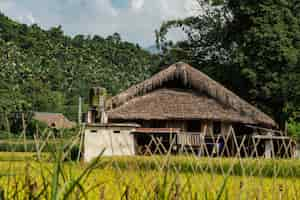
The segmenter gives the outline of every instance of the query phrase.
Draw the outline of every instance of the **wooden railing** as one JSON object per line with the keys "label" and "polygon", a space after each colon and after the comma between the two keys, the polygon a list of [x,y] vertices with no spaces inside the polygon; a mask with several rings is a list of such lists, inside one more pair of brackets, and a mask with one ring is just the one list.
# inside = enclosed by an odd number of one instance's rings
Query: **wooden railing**
{"label": "wooden railing", "polygon": [[182,145],[201,146],[200,145],[204,142],[204,138],[203,134],[199,133],[184,132],[186,133],[177,134],[177,144]]}

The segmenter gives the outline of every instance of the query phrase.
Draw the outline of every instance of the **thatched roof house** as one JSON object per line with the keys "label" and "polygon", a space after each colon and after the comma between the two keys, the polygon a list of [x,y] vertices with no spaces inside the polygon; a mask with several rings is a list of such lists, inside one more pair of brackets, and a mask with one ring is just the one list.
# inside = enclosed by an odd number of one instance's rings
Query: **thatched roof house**
{"label": "thatched roof house", "polygon": [[61,113],[57,113],[39,112],[35,112],[33,116],[33,119],[37,120],[46,124],[47,124],[48,127],[60,129],[65,129],[72,128],[76,126],[76,123],[73,122],[68,119]]}
{"label": "thatched roof house", "polygon": [[138,84],[133,86],[111,99],[111,109],[108,113],[109,121],[134,121],[141,120],[145,121],[158,120],[200,120],[217,121],[231,123],[253,124],[262,126],[273,127],[276,125],[273,119],[255,107],[251,105],[227,89],[219,83],[213,80],[203,73],[187,64],[179,62],[165,69],[148,79]]}
{"label": "thatched roof house", "polygon": [[[130,148],[134,150],[128,155],[139,154],[151,154],[171,152],[176,153],[193,151],[200,155],[219,156],[282,156],[282,144],[290,139],[271,129],[276,127],[274,120],[270,117],[203,73],[187,64],[181,62],[172,65],[144,81],[115,96],[105,103],[102,102],[104,94],[101,89],[93,88],[90,93],[90,108],[88,114],[88,128],[85,133],[87,137],[91,139],[91,143],[102,144],[105,139],[110,138],[105,148],[111,149],[112,142],[117,150],[125,145],[116,143],[120,141],[131,144]],[[138,124],[133,128],[125,129],[119,125]],[[115,124],[111,129],[102,126]],[[108,124],[100,120],[104,115]],[[272,146],[277,153],[273,155],[271,148]],[[101,148],[97,146],[93,150]],[[114,155],[113,150],[110,155]],[[243,144],[244,148],[240,149]],[[104,111],[105,105],[107,109]]]}

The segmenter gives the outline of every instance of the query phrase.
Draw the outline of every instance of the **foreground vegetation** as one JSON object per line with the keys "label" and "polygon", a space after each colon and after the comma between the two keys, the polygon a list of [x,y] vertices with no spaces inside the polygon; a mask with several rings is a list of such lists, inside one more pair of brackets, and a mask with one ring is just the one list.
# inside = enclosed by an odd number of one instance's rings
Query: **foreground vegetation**
{"label": "foreground vegetation", "polygon": [[[215,158],[197,158],[188,156],[172,157],[161,156],[147,157],[100,157],[91,163],[69,162],[63,162],[53,155],[46,153],[40,161],[33,153],[1,153],[0,158],[5,161],[0,162],[0,183],[3,194],[7,199],[23,199],[23,197],[38,197],[38,199],[105,199],[275,199],[299,199],[300,179],[300,161],[280,160],[244,159],[246,160]],[[14,159],[8,160],[9,156]]]}
{"label": "foreground vegetation", "polygon": [[300,199],[300,160],[251,158],[218,158],[198,157],[191,154],[182,155],[148,156],[134,156],[106,157],[100,156],[90,163],[83,163],[81,155],[82,131],[64,136],[63,131],[55,132],[48,128],[41,134],[35,135],[31,138],[18,137],[2,138],[0,142],[0,199],[105,199]]}

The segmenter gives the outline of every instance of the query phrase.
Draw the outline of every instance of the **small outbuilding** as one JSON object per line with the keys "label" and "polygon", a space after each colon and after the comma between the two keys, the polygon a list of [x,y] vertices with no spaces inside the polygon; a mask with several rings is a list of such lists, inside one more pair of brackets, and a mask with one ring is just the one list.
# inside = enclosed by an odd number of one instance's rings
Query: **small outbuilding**
{"label": "small outbuilding", "polygon": [[67,129],[72,128],[76,126],[76,123],[71,121],[67,118],[61,113],[57,113],[41,112],[35,112],[33,116],[33,119],[44,123],[48,125],[47,126],[51,128],[62,129]]}
{"label": "small outbuilding", "polygon": [[103,124],[97,123],[99,124],[88,124],[85,130],[84,149],[84,161],[88,162],[102,153],[103,156],[127,156],[136,154],[135,148],[134,137],[131,133],[139,126],[136,124]]}

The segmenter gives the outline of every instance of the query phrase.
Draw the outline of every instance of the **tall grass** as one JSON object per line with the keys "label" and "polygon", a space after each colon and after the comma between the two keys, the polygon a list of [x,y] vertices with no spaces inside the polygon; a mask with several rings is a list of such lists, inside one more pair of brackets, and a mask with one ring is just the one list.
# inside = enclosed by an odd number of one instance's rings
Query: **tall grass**
{"label": "tall grass", "polygon": [[7,145],[6,152],[0,153],[0,199],[50,199],[54,200],[65,199],[195,199],[278,199],[280,195],[282,199],[298,199],[300,184],[300,160],[276,160],[230,158],[200,158],[193,155],[177,156],[157,156],[147,157],[143,156],[127,157],[105,157],[101,154],[90,163],[82,163],[81,158],[81,144],[83,137],[83,130],[79,130],[78,133],[67,139],[55,135],[48,129],[42,136],[37,135],[26,141],[27,147],[27,152],[17,152],[25,149],[13,145],[24,145],[22,139],[15,138],[7,139],[2,144]]}
{"label": "tall grass", "polygon": [[[53,133],[49,131],[48,136],[42,139],[26,141],[27,147],[26,149],[33,153],[19,153],[25,150],[22,143],[14,138],[12,141],[6,140],[0,144],[8,148],[2,148],[1,151],[5,150],[6,152],[0,154],[1,165],[5,164],[3,172],[0,176],[0,180],[7,183],[6,187],[0,187],[0,199],[50,199],[54,200],[59,199],[79,199],[83,198],[87,199],[87,193],[86,188],[82,185],[85,179],[89,176],[91,172],[100,162],[101,154],[92,162],[87,165],[78,173],[66,170],[66,167],[70,167],[70,161],[74,160],[72,153],[76,146],[78,151],[78,144],[82,136],[82,131],[68,141],[53,137]],[[80,165],[79,160],[80,156],[72,165]],[[23,164],[16,163],[16,161],[23,161]],[[40,152],[48,152],[47,154]],[[13,152],[17,150],[19,152]]]}
{"label": "tall grass", "polygon": [[203,158],[183,156],[169,156],[167,165],[165,162],[165,156],[155,156],[149,157],[141,156],[139,157],[124,157],[104,158],[100,166],[104,167],[109,165],[113,168],[126,170],[131,169],[150,171],[155,170],[169,170],[174,172],[187,173],[205,173],[226,174],[234,176],[247,176],[270,177],[278,177],[287,178],[289,177],[300,178],[300,160],[276,159],[266,159],[260,158],[256,159],[250,158]]}

